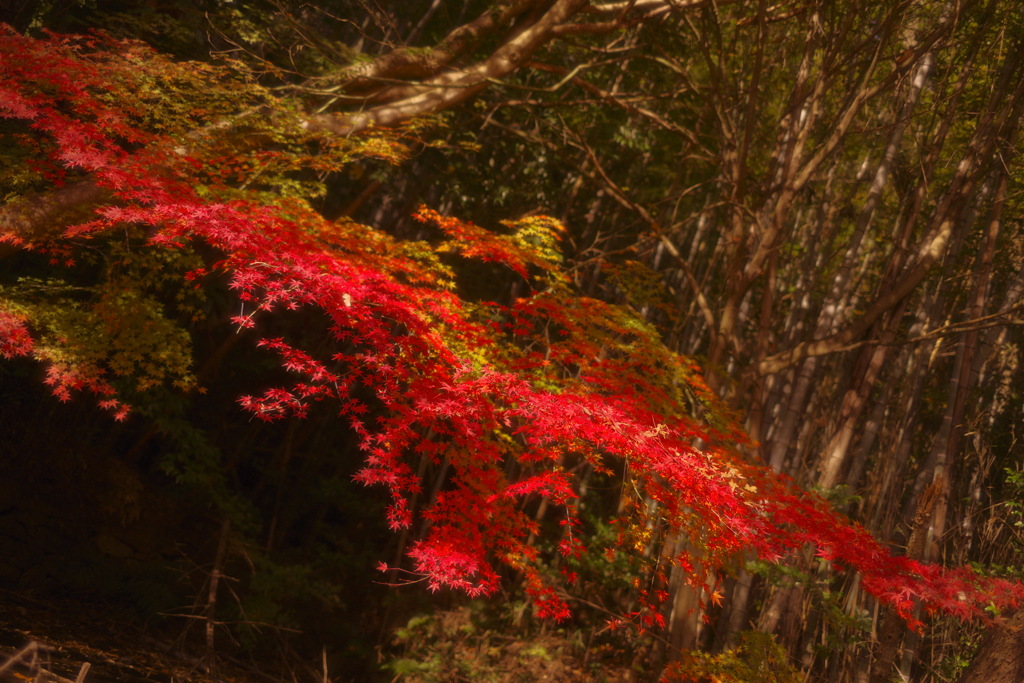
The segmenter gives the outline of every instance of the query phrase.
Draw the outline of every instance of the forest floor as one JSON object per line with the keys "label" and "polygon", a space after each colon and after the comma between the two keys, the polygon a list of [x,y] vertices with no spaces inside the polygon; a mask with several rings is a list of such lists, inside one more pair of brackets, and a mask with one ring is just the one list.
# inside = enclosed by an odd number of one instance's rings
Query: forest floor
{"label": "forest floor", "polygon": [[121,618],[109,606],[37,597],[0,590],[0,683],[58,683],[65,681],[84,683],[238,683],[268,679],[240,664],[218,661],[214,670],[202,653],[192,652],[175,637],[138,623],[127,617]]}
{"label": "forest floor", "polygon": [[[283,681],[353,681],[344,671],[319,672],[293,658],[287,665],[293,669],[283,672],[280,660],[263,666],[256,662],[241,662],[218,651],[213,668],[199,637],[202,628],[191,628],[192,639],[184,639],[181,624],[143,623],[136,614],[109,604],[84,602],[0,589],[0,683],[279,683]],[[526,643],[486,630],[472,638],[466,637],[467,609],[437,613],[438,628],[454,619],[462,638],[446,644],[458,652],[445,657],[454,673],[458,663],[493,681],[534,681],[550,683],[589,681],[613,683],[637,680],[633,672],[621,663],[601,662],[597,674],[564,651],[564,642],[559,637],[536,637]],[[452,680],[474,680],[474,676],[453,675]],[[416,653],[428,659],[432,653]],[[410,680],[423,680],[413,675]]]}

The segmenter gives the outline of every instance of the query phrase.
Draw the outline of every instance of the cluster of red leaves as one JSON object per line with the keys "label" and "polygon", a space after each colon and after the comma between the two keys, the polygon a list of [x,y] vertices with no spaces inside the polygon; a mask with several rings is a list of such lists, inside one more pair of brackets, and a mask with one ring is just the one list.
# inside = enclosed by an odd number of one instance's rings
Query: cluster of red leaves
{"label": "cluster of red leaves", "polygon": [[30,354],[33,347],[33,343],[30,333],[26,326],[24,317],[0,309],[0,356],[7,359]]}
{"label": "cluster of red leaves", "polygon": [[[116,398],[114,388],[101,376],[87,370],[58,362],[50,362],[46,370],[45,384],[50,387],[56,397],[63,402],[70,401],[73,393],[84,390],[90,391],[99,397],[99,404],[101,408],[111,411],[116,420],[122,421],[127,417],[129,410],[128,406]],[[7,359],[34,354],[35,345],[25,317],[0,309],[0,357]]]}
{"label": "cluster of red leaves", "polygon": [[[523,298],[510,309],[492,304],[467,305],[431,277],[425,260],[402,250],[368,226],[337,228],[297,202],[272,205],[233,196],[219,201],[196,189],[196,168],[209,175],[210,160],[179,153],[176,139],[147,132],[130,104],[113,97],[150,58],[140,46],[128,43],[29,40],[6,30],[0,36],[0,116],[26,123],[53,166],[69,176],[83,170],[110,195],[85,224],[68,226],[61,238],[82,240],[127,223],[147,226],[154,248],[173,248],[198,239],[220,251],[243,309],[235,322],[242,327],[277,309],[315,307],[327,315],[338,353],[320,360],[280,339],[262,341],[298,379],[291,385],[240,399],[261,420],[303,416],[311,402],[333,400],[356,434],[366,459],[358,481],[386,488],[394,501],[386,514],[392,529],[409,527],[422,484],[411,464],[422,457],[450,469],[448,485],[421,514],[431,523],[428,535],[414,544],[409,555],[432,589],[455,588],[479,596],[498,589],[496,562],[520,572],[541,616],[567,617],[567,604],[543,576],[541,554],[529,539],[542,530],[522,509],[523,497],[543,497],[563,511],[559,553],[572,558],[591,551],[579,540],[575,479],[562,463],[585,460],[607,472],[611,462],[626,463],[633,483],[656,505],[657,525],[690,537],[707,550],[703,561],[749,551],[772,561],[812,543],[826,560],[841,562],[862,574],[864,586],[909,619],[915,598],[933,610],[964,616],[976,615],[991,602],[1010,605],[1024,596],[1020,585],[980,578],[965,570],[949,571],[892,555],[871,537],[820,502],[721,448],[697,449],[694,442],[715,442],[707,429],[697,426],[668,388],[652,379],[674,363],[698,393],[705,391],[693,371],[645,336],[643,324],[604,304],[577,297],[558,287]],[[555,263],[518,242],[424,209],[419,216],[438,225],[449,239],[435,249],[498,262],[523,278],[555,272]],[[24,321],[0,312],[0,352],[6,357],[30,352],[31,342]],[[52,367],[50,380],[63,399],[78,386],[73,367]],[[518,341],[541,330],[557,332],[543,350],[524,351]],[[658,625],[659,590],[649,590],[651,610],[635,615],[647,625]],[[598,333],[621,341],[618,353],[602,358],[595,340]],[[691,558],[681,555],[670,559],[687,568]]]}

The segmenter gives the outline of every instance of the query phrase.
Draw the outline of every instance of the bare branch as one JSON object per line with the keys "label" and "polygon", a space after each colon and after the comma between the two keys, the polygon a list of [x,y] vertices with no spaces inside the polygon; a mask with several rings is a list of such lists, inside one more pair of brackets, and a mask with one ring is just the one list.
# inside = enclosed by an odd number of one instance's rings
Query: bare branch
{"label": "bare branch", "polygon": [[[425,50],[405,46],[391,51],[371,61],[346,67],[339,73],[316,79],[312,83],[338,83],[330,89],[337,92],[356,93],[378,90],[381,86],[395,81],[424,80],[432,78],[476,46],[482,38],[509,24],[518,16],[538,6],[542,0],[516,0],[503,6],[488,9],[474,20],[453,30],[433,48]],[[402,97],[394,88],[374,95],[375,100],[396,100]],[[319,89],[324,90],[324,85],[318,85]]]}
{"label": "bare branch", "polygon": [[310,130],[321,130],[343,135],[348,135],[373,126],[393,125],[418,115],[435,112],[465,101],[487,87],[493,79],[503,78],[523,65],[537,49],[552,38],[554,28],[561,25],[577,13],[587,4],[587,0],[556,0],[552,7],[532,25],[504,44],[485,60],[469,68],[447,72],[424,84],[411,87],[409,96],[395,102],[348,115],[321,114],[311,117],[306,124]]}
{"label": "bare branch", "polygon": [[[351,92],[360,84],[379,84],[382,79],[423,78],[421,83],[405,83],[376,92],[366,101],[375,105],[363,111],[346,114],[317,114],[306,123],[310,129],[346,135],[374,126],[390,126],[415,116],[439,111],[469,99],[487,87],[521,68],[539,48],[561,35],[594,34],[612,32],[675,10],[691,9],[708,4],[709,0],[639,0],[633,2],[592,5],[586,0],[557,0],[530,26],[522,30],[482,61],[472,66],[439,73],[478,41],[479,37],[529,10],[537,7],[537,0],[519,0],[499,10],[493,10],[454,31],[433,51],[422,53],[406,50],[396,51],[360,68],[359,73],[349,72],[339,90]],[[594,23],[570,23],[573,17],[584,12],[616,16],[611,21]]]}

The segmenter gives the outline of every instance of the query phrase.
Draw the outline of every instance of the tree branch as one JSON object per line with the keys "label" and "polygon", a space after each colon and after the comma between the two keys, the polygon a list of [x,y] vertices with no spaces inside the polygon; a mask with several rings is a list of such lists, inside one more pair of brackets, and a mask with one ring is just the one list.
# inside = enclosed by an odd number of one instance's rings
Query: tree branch
{"label": "tree branch", "polygon": [[531,26],[501,46],[488,58],[476,65],[466,69],[447,72],[423,84],[409,87],[411,94],[398,101],[359,112],[345,115],[323,114],[312,116],[306,123],[307,129],[326,131],[341,135],[349,135],[370,127],[392,125],[416,116],[436,112],[467,100],[488,86],[492,79],[500,79],[515,71],[540,47],[553,38],[553,30],[576,14],[587,4],[587,0],[557,0],[554,4]]}
{"label": "tree branch", "polygon": [[[363,111],[344,114],[316,114],[306,122],[309,129],[347,135],[375,126],[392,125],[416,116],[440,111],[469,99],[490,85],[522,67],[538,49],[560,35],[611,32],[674,10],[689,9],[708,4],[709,0],[637,0],[633,2],[592,5],[586,0],[556,0],[534,23],[511,38],[486,59],[470,67],[437,73],[476,42],[474,38],[537,6],[536,0],[521,0],[505,7],[501,13],[489,12],[452,33],[433,52],[417,56],[407,50],[397,51],[364,68],[365,73],[350,76],[349,83],[406,75],[410,73],[431,76],[419,84],[405,84],[382,91],[367,100],[378,104]],[[607,22],[589,23],[569,23],[573,16],[583,13],[615,14],[616,18]],[[626,19],[637,11],[642,15],[634,19]]]}
{"label": "tree branch", "polygon": [[[436,77],[440,71],[471,50],[486,36],[494,32],[502,26],[510,24],[516,17],[538,6],[543,0],[515,0],[502,6],[488,9],[475,19],[452,30],[434,48],[425,50],[402,46],[368,62],[348,66],[336,74],[316,79],[316,81],[338,82],[331,90],[346,93],[366,93],[396,80],[424,80]],[[403,99],[399,88],[389,88],[372,96],[377,101]]]}

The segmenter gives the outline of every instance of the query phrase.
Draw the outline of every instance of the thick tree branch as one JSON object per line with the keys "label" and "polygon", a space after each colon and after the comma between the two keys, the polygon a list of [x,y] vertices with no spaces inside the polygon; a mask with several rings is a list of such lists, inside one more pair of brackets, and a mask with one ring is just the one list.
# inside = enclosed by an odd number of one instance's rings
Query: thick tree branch
{"label": "thick tree branch", "polygon": [[540,47],[552,38],[554,29],[575,15],[587,4],[587,0],[557,0],[554,4],[531,26],[504,44],[485,60],[469,68],[444,73],[421,85],[410,87],[412,94],[393,103],[375,107],[365,111],[346,115],[321,114],[311,117],[306,124],[310,130],[321,130],[343,135],[351,134],[370,127],[392,125],[416,116],[435,112],[465,101],[484,89],[495,79],[503,78],[517,69]]}
{"label": "thick tree branch", "polygon": [[[509,24],[518,16],[539,6],[543,0],[516,0],[488,9],[475,19],[454,29],[432,49],[424,50],[402,46],[371,61],[352,65],[342,69],[340,73],[315,80],[322,82],[338,82],[329,90],[338,92],[359,93],[376,90],[395,80],[426,80],[437,76],[440,71],[471,50],[486,36]],[[377,100],[399,100],[398,88],[389,88],[373,97]]]}
{"label": "thick tree branch", "polygon": [[[536,1],[521,0],[486,14],[453,32],[432,52],[419,56],[400,50],[366,67],[366,74],[353,75],[350,81],[403,77],[416,73],[430,77],[421,83],[397,85],[377,93],[370,99],[375,105],[363,111],[344,114],[317,114],[307,121],[309,129],[347,135],[375,126],[392,125],[416,116],[436,112],[466,101],[490,85],[521,68],[538,49],[560,35],[606,33],[672,11],[706,5],[709,0],[640,0],[634,2],[593,5],[587,0],[557,0],[531,25],[521,30],[484,60],[472,66],[438,73],[453,62],[455,57],[465,52],[481,33],[493,30],[537,5]],[[572,18],[584,12],[616,15],[613,20],[595,23],[570,23]]]}

